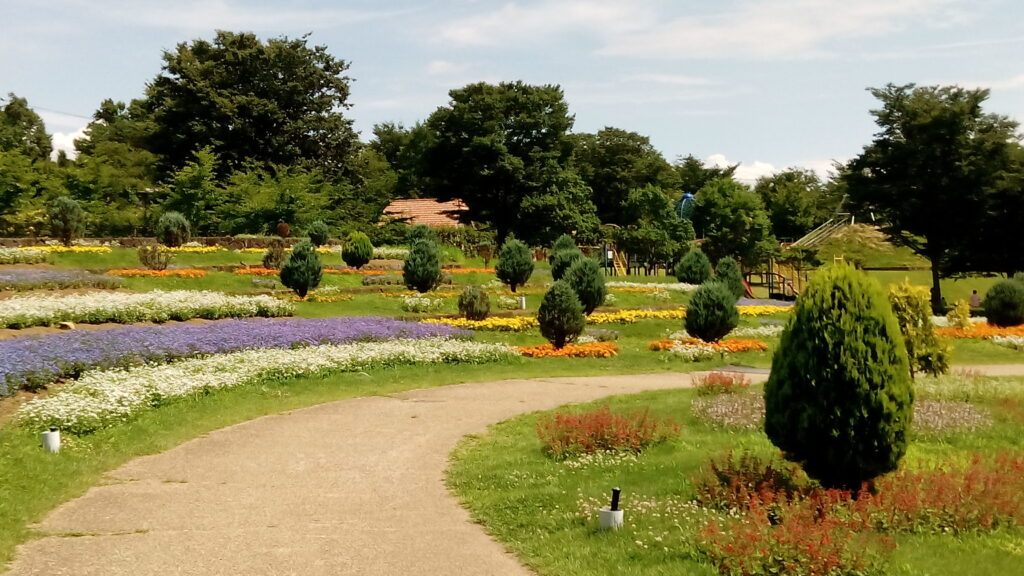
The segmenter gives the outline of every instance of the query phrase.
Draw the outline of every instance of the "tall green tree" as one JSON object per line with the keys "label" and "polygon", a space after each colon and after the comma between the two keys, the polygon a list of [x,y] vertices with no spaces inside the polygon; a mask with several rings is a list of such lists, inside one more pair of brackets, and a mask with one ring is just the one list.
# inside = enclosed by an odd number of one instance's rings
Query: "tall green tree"
{"label": "tall green tree", "polygon": [[[868,90],[882,103],[881,108],[871,111],[880,130],[859,156],[850,161],[843,175],[852,209],[863,217],[875,217],[886,234],[896,243],[907,246],[930,261],[932,270],[931,305],[936,312],[942,308],[940,279],[955,273],[976,270],[998,265],[982,252],[999,248],[990,244],[992,239],[1019,235],[1019,230],[993,230],[998,220],[993,218],[998,206],[1007,207],[1002,200],[1021,195],[1007,179],[1020,169],[1015,163],[1018,146],[1017,124],[1005,117],[984,112],[982,106],[990,92],[984,89],[967,89],[956,86],[889,85]],[[1013,212],[1021,213],[1019,202]]]}
{"label": "tall green tree", "polygon": [[784,171],[759,178],[753,189],[760,197],[769,216],[773,233],[780,239],[796,240],[827,220],[836,209],[839,199],[828,193],[835,188],[828,187],[815,172],[797,168],[791,168]]}
{"label": "tall green tree", "polygon": [[33,160],[49,160],[52,150],[52,143],[50,137],[46,132],[45,124],[35,111],[30,108],[26,99],[18,96],[13,93],[9,93],[5,104],[0,110],[0,151],[18,151]]}
{"label": "tall green tree", "polygon": [[759,196],[747,187],[731,179],[719,178],[706,184],[696,195],[697,203],[693,218],[693,226],[698,236],[706,239],[701,248],[714,262],[727,255],[735,258],[748,268],[764,261],[778,250],[778,243],[772,234],[770,221]]}
{"label": "tall green tree", "polygon": [[178,44],[175,50],[164,51],[162,72],[150,83],[146,93],[146,107],[151,112],[154,129],[148,148],[159,156],[162,173],[169,174],[186,166],[194,151],[208,146],[220,159],[219,180],[248,165],[266,168],[276,165],[314,167],[333,175],[345,173],[358,141],[350,120],[341,113],[349,107],[350,80],[345,74],[349,64],[331,55],[325,46],[309,46],[307,35],[296,39],[281,37],[262,41],[253,34],[218,31],[212,41],[200,39]]}
{"label": "tall green tree", "polygon": [[223,189],[218,186],[216,179],[218,159],[211,149],[205,147],[194,154],[194,158],[173,175],[170,182],[170,195],[164,203],[164,209],[179,212],[190,222],[197,235],[209,235],[217,231],[218,220],[215,214],[226,201]]}
{"label": "tall green tree", "polygon": [[659,187],[646,186],[630,192],[621,211],[628,224],[616,229],[615,238],[617,245],[629,255],[631,262],[642,264],[650,272],[656,265],[672,263],[687,251],[689,241],[694,240],[694,231],[690,222],[682,219],[674,211],[672,202]]}
{"label": "tall green tree", "polygon": [[652,146],[648,137],[633,132],[611,127],[606,127],[594,134],[585,133],[573,135],[574,143],[574,167],[592,191],[592,198],[597,210],[597,214],[602,223],[628,224],[622,210],[632,190],[648,186],[656,186],[666,189],[678,188],[678,176],[661,154]]}
{"label": "tall green tree", "polygon": [[424,168],[423,163],[426,159],[426,153],[432,143],[433,135],[424,123],[417,123],[409,129],[400,123],[386,122],[373,126],[374,139],[369,143],[370,149],[377,153],[383,158],[394,173],[394,184],[393,195],[397,198],[419,198],[428,185],[423,181]]}
{"label": "tall green tree", "polygon": [[552,230],[550,226],[537,227],[537,219],[548,211],[557,211],[558,226],[596,225],[595,208],[588,198],[577,199],[580,179],[568,169],[573,146],[567,134],[574,123],[560,87],[552,85],[534,86],[519,82],[497,84],[477,83],[450,92],[450,103],[434,112],[426,123],[435,138],[428,150],[424,170],[429,180],[431,193],[442,199],[460,198],[466,203],[470,219],[491,224],[495,229],[499,245],[511,233],[531,244],[543,244],[545,239],[573,229]]}
{"label": "tall green tree", "polygon": [[684,192],[689,192],[695,194],[711,181],[722,178],[731,179],[740,163],[724,167],[708,166],[701,160],[692,155],[677,158],[673,166],[678,178],[678,186]]}

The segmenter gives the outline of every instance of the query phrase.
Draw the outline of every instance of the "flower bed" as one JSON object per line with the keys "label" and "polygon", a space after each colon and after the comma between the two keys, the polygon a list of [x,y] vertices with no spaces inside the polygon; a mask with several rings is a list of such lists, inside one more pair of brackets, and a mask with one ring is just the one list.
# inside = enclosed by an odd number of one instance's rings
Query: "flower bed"
{"label": "flower bed", "polygon": [[579,413],[557,413],[539,418],[535,429],[545,452],[557,460],[561,460],[602,451],[622,451],[639,453],[648,447],[665,441],[680,434],[681,428],[671,420],[661,420],[650,416],[647,409],[628,414],[612,412],[608,404],[597,409]]}
{"label": "flower bed", "polygon": [[172,247],[161,246],[161,251],[164,251],[172,253],[198,253],[202,254],[226,251],[226,249],[220,246],[182,245],[184,246]]}
{"label": "flower bed", "polygon": [[685,317],[685,308],[658,310],[636,309],[625,309],[607,313],[596,312],[592,314],[587,318],[587,322],[593,324],[620,323],[632,323],[641,319],[681,319]]}
{"label": "flower bed", "polygon": [[194,318],[212,319],[259,316],[266,317],[292,315],[293,305],[269,296],[233,296],[211,291],[154,291],[145,293],[123,293],[101,292],[56,296],[18,296],[0,301],[0,328],[20,328],[57,323],[63,321],[90,323],[114,322],[127,323],[147,321],[162,322],[170,320],[186,320]]}
{"label": "flower bed", "polygon": [[46,262],[49,257],[48,252],[43,250],[32,248],[8,248],[0,247],[0,264],[33,264]]}
{"label": "flower bed", "polygon": [[696,290],[698,286],[693,284],[683,283],[644,283],[624,281],[609,281],[604,284],[609,290],[617,292],[653,292],[668,291],[691,292]]}
{"label": "flower bed", "polygon": [[58,289],[91,288],[113,289],[121,287],[122,283],[121,279],[110,276],[94,274],[80,270],[38,269],[14,269],[12,270],[0,270],[0,291],[21,291],[37,289]]}
{"label": "flower bed", "polygon": [[727,339],[716,342],[704,342],[695,338],[684,338],[679,340],[667,339],[654,341],[649,344],[648,349],[654,351],[671,351],[673,348],[681,346],[705,346],[716,352],[725,352],[764,351],[768,349],[767,343],[760,340],[750,339]]}
{"label": "flower bed", "polygon": [[67,246],[57,244],[55,245],[49,245],[25,247],[19,248],[19,250],[28,251],[42,251],[48,253],[109,253],[113,250],[108,246],[75,245]]}
{"label": "flower bed", "polygon": [[531,329],[539,325],[535,317],[520,316],[518,317],[491,317],[479,321],[469,320],[462,318],[433,318],[425,319],[421,322],[432,324],[445,324],[451,326],[468,329],[496,331],[519,332]]}
{"label": "flower bed", "polygon": [[985,323],[977,323],[968,328],[962,328],[949,326],[936,328],[936,333],[940,336],[951,338],[976,339],[990,339],[998,336],[1003,337],[1024,337],[1024,325],[1008,327],[1000,327]]}
{"label": "flower bed", "polygon": [[[254,266],[244,267],[235,269],[234,273],[240,275],[269,276],[278,276],[281,270]],[[389,273],[381,270],[361,270],[346,268],[347,269],[329,268],[325,268],[321,271],[325,274],[355,274],[369,276],[377,276]],[[401,274],[401,271],[392,271],[390,273]]]}
{"label": "flower bed", "polygon": [[116,276],[125,277],[168,277],[187,278],[192,279],[202,277],[207,274],[206,270],[198,269],[170,269],[160,270],[138,269],[117,269],[110,270],[106,273]]}
{"label": "flower bed", "polygon": [[349,372],[404,365],[447,363],[482,363],[499,361],[515,356],[506,346],[465,341],[431,338],[427,339],[312,346],[298,349],[265,348],[184,360],[164,365],[88,372],[53,396],[29,401],[18,410],[17,419],[22,425],[35,429],[45,429],[52,426],[73,434],[84,434],[128,420],[138,412],[171,399],[214,389],[226,388],[300,376],[319,376],[339,372]]}
{"label": "flower bed", "polygon": [[519,347],[518,349],[521,355],[533,358],[558,357],[585,358],[589,357],[600,358],[609,358],[618,354],[619,349],[616,344],[609,342],[592,342],[581,344],[568,344],[558,350],[551,343],[535,346]]}
{"label": "flower bed", "polygon": [[1024,351],[1024,336],[992,336],[991,341],[996,344],[1016,350],[1020,350]]}
{"label": "flower bed", "polygon": [[790,306],[766,305],[737,305],[737,308],[741,316],[759,316],[772,315],[787,312],[793,308]]}
{"label": "flower bed", "polygon": [[179,358],[260,348],[290,348],[328,344],[341,344],[361,340],[381,340],[468,336],[467,332],[446,326],[433,326],[381,317],[337,317],[318,319],[293,318],[277,320],[263,319],[229,320],[198,325],[150,326],[130,327],[99,331],[74,331],[49,336],[18,338],[0,341],[0,396],[7,395],[20,388],[38,388],[62,377],[75,377],[89,369],[104,369],[141,363],[166,362]]}

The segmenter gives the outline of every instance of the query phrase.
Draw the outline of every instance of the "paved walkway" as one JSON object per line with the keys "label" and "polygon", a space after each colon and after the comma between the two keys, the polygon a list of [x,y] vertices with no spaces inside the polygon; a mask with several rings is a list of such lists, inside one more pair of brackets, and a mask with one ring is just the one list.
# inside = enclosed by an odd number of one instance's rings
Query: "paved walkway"
{"label": "paved walkway", "polygon": [[[391,396],[352,399],[262,418],[211,433],[161,454],[139,458],[108,474],[109,482],[56,509],[37,527],[47,535],[21,546],[8,576],[45,574],[85,576],[210,575],[527,575],[531,573],[475,525],[442,483],[448,455],[462,436],[483,431],[487,425],[524,413],[618,394],[689,386],[689,375],[664,373],[651,375],[537,379],[468,384],[406,392]],[[1001,374],[1024,374],[1024,365],[983,369]]]}

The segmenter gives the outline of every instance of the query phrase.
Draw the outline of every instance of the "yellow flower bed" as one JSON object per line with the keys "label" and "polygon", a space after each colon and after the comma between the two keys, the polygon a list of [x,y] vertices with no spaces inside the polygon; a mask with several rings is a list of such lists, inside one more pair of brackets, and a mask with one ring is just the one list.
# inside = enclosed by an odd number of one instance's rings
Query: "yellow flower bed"
{"label": "yellow flower bed", "polygon": [[593,313],[587,319],[588,323],[595,324],[620,323],[632,323],[641,319],[681,319],[685,317],[685,308],[678,309],[658,310],[630,309],[626,309],[608,313]]}
{"label": "yellow flower bed", "polygon": [[516,332],[528,330],[539,325],[535,317],[492,317],[479,321],[468,320],[461,318],[436,318],[423,320],[424,323],[443,324],[461,328],[482,330]]}
{"label": "yellow flower bed", "polygon": [[757,305],[741,305],[737,307],[740,315],[745,316],[762,316],[783,313],[787,313],[792,310],[792,307],[769,306]]}
{"label": "yellow flower bed", "polygon": [[209,253],[221,251],[225,251],[225,249],[219,246],[180,246],[178,247],[161,247],[161,250],[172,253]]}
{"label": "yellow flower bed", "polygon": [[19,250],[30,250],[41,251],[51,253],[110,253],[112,248],[105,246],[74,246],[52,245],[41,246],[23,247]]}

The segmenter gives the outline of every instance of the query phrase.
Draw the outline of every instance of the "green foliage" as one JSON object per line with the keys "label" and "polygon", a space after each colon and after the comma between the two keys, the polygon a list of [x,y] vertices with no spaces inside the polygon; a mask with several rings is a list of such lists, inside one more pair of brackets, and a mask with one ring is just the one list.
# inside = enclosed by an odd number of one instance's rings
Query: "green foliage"
{"label": "green foliage", "polygon": [[713,261],[726,256],[731,256],[743,261],[745,265],[752,267],[764,262],[778,251],[778,243],[771,232],[771,224],[760,197],[746,186],[730,179],[717,179],[709,182],[696,194],[697,204],[693,217],[693,226],[697,234],[705,238],[702,248]]}
{"label": "green foliage", "polygon": [[723,257],[717,263],[715,273],[716,278],[722,281],[734,296],[734,301],[742,297],[745,291],[744,283],[741,269],[736,260],[730,257]]}
{"label": "green foliage", "polygon": [[914,396],[905,345],[896,319],[882,289],[875,280],[843,263],[817,272],[800,296],[773,357],[771,374],[765,388],[765,431],[770,439],[790,460],[801,463],[807,473],[827,487],[858,489],[862,483],[896,469],[906,451],[912,416]]}
{"label": "green foliage", "polygon": [[496,275],[499,280],[509,286],[510,290],[515,293],[518,286],[524,285],[529,281],[534,269],[534,265],[530,248],[524,243],[511,236],[504,244],[499,253],[496,268]]}
{"label": "green foliage", "polygon": [[178,247],[185,243],[189,242],[191,235],[191,228],[187,219],[180,212],[170,211],[164,213],[158,220],[156,229],[157,237],[163,245],[170,247]]}
{"label": "green foliage", "polygon": [[283,240],[279,238],[275,238],[271,240],[267,250],[262,257],[262,266],[269,269],[279,269],[285,261],[285,245]]}
{"label": "green foliage", "polygon": [[675,267],[675,273],[676,277],[680,282],[698,285],[702,284],[708,280],[712,274],[712,267],[710,261],[700,248],[696,247],[692,247],[679,262]]}
{"label": "green foliage", "polygon": [[739,324],[739,314],[735,299],[727,285],[723,281],[711,280],[703,284],[696,290],[687,306],[684,321],[685,329],[689,334],[706,342],[716,342],[722,339]]}
{"label": "green foliage", "polygon": [[407,227],[405,234],[405,243],[411,247],[416,241],[423,240],[435,243],[439,242],[437,236],[433,229],[423,224],[416,225]]}
{"label": "green foliage", "polygon": [[443,200],[459,198],[467,205],[469,219],[492,225],[501,244],[510,232],[532,245],[545,244],[559,234],[574,230],[589,234],[597,231],[598,222],[588,187],[570,168],[572,148],[569,136],[573,123],[562,89],[555,85],[534,86],[519,82],[497,84],[476,83],[449,92],[450,104],[437,109],[425,123],[432,136],[422,168],[429,184],[429,192]]}
{"label": "green foliage", "polygon": [[5,152],[14,151],[23,155],[32,160],[48,161],[52,150],[52,144],[49,136],[46,132],[43,120],[29,107],[26,99],[17,96],[13,93],[8,93],[7,102],[0,110],[0,150]]}
{"label": "green foliage", "polygon": [[708,166],[700,159],[691,154],[684,157],[680,157],[674,162],[673,167],[678,178],[678,186],[681,191],[695,194],[712,181],[720,179],[731,180],[736,170],[741,165],[738,163],[727,167]]}
{"label": "green foliage", "polygon": [[[348,64],[330,55],[325,46],[307,46],[307,38],[272,38],[262,42],[255,34],[218,31],[212,41],[194,40],[164,52],[162,72],[148,84],[145,101],[154,127],[148,148],[159,156],[163,173],[172,173],[185,165],[193,151],[208,147],[220,160],[218,181],[231,172],[248,168],[269,169],[275,166],[303,166],[336,175],[347,167],[359,143],[350,121],[341,114],[348,106],[349,89]],[[201,230],[201,220],[189,218]]]}
{"label": "green foliage", "polygon": [[330,229],[326,223],[321,220],[315,220],[308,225],[306,230],[311,244],[312,244],[316,247],[324,246],[330,238]]}
{"label": "green foliage", "polygon": [[551,258],[551,275],[554,280],[560,280],[574,263],[579,260],[585,258],[585,255],[577,248],[569,250],[561,250],[553,254]]}
{"label": "green foliage", "polygon": [[883,105],[871,112],[880,130],[862,153],[848,164],[842,176],[853,212],[863,217],[874,216],[896,244],[907,246],[930,261],[932,268],[932,310],[938,312],[942,307],[940,279],[959,272],[1024,270],[1024,237],[1019,232],[1024,224],[1023,189],[1018,182],[1024,172],[1024,152],[1018,142],[1016,123],[1003,116],[983,112],[982,105],[989,95],[988,89],[971,89],[954,86],[889,85],[869,90]]}
{"label": "green foliage", "polygon": [[608,292],[605,283],[604,275],[598,262],[591,258],[584,257],[575,261],[564,275],[564,279],[574,290],[583,306],[585,314],[589,315],[604,302]]}
{"label": "green foliage", "polygon": [[67,196],[60,196],[50,204],[48,212],[51,233],[66,246],[70,245],[73,240],[81,236],[85,229],[85,214],[78,202]]}
{"label": "green foliage", "polygon": [[315,248],[310,242],[304,240],[295,245],[287,260],[282,267],[280,273],[280,280],[283,285],[291,289],[301,298],[305,298],[309,290],[316,288],[321,282],[323,271],[321,259]]}
{"label": "green foliage", "polygon": [[348,237],[344,245],[342,253],[342,258],[346,264],[358,269],[369,262],[373,256],[373,246],[366,234],[359,232],[352,232]]}
{"label": "green foliage", "polygon": [[694,237],[692,225],[689,221],[681,219],[674,209],[672,202],[661,189],[653,186],[647,186],[630,192],[626,201],[622,208],[622,213],[629,224],[616,229],[615,238],[617,246],[629,254],[631,262],[644,265],[649,272],[661,265],[666,265],[679,257]]}
{"label": "green foliage", "polygon": [[165,210],[180,212],[192,225],[197,235],[210,235],[216,231],[216,213],[226,201],[224,190],[218,186],[216,179],[216,171],[220,161],[210,148],[203,148],[195,152],[192,158],[171,176],[171,195],[164,203]]}
{"label": "green foliage", "polygon": [[537,317],[541,334],[556,348],[563,348],[566,343],[575,339],[585,329],[585,318],[582,305],[577,295],[570,285],[565,280],[560,280],[553,283],[544,296],[540,305]]}
{"label": "green foliage", "polygon": [[773,234],[781,239],[796,240],[831,218],[840,200],[835,194],[835,187],[828,187],[816,173],[810,170],[792,168],[759,178],[754,187],[755,193],[760,197],[769,216]]}
{"label": "green foliage", "polygon": [[549,265],[553,265],[555,255],[559,252],[567,250],[571,251],[579,249],[573,237],[567,234],[561,234],[554,242],[551,246],[548,257]]}
{"label": "green foliage", "polygon": [[910,374],[913,379],[918,370],[933,376],[937,376],[948,372],[950,367],[950,346],[938,337],[931,319],[928,290],[924,287],[911,285],[907,279],[901,284],[889,286],[889,300],[900,327],[906,348],[910,367]]}
{"label": "green foliage", "polygon": [[488,295],[479,286],[473,285],[469,285],[464,288],[459,297],[458,302],[458,308],[460,313],[468,320],[472,320],[477,321],[486,319],[490,312],[490,303]]}
{"label": "green foliage", "polygon": [[1003,280],[993,285],[986,294],[982,304],[988,322],[997,326],[1006,327],[1024,324],[1024,283],[1012,280]]}
{"label": "green foliage", "polygon": [[430,240],[420,239],[412,243],[409,253],[403,264],[403,276],[406,287],[421,293],[427,292],[435,288],[441,282],[441,273],[440,258],[437,245]]}
{"label": "green foliage", "polygon": [[963,329],[967,329],[971,327],[971,319],[970,321],[971,308],[969,302],[963,299],[957,299],[946,315],[949,326]]}
{"label": "green foliage", "polygon": [[161,249],[160,245],[146,245],[138,247],[137,254],[140,264],[147,269],[152,270],[165,270],[173,259],[173,253]]}

